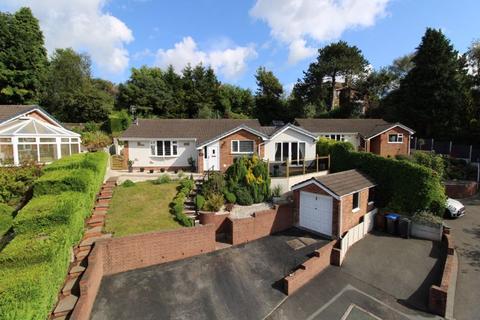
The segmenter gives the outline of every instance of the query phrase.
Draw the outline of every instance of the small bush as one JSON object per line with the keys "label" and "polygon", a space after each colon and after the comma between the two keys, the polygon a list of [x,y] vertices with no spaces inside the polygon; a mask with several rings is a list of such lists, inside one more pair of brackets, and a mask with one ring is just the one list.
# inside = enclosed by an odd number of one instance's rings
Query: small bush
{"label": "small bush", "polygon": [[412,221],[413,221],[420,224],[427,225],[435,227],[440,227],[443,223],[443,219],[440,217],[430,212],[426,211],[422,211],[415,213],[412,217]]}
{"label": "small bush", "polygon": [[20,167],[0,167],[0,202],[14,206],[21,202],[34,182],[41,174],[40,168],[32,164]]}
{"label": "small bush", "polygon": [[215,194],[221,194],[225,190],[226,184],[225,179],[223,174],[219,173],[213,173],[211,174],[210,174],[207,180],[203,183],[202,188],[202,193],[207,199],[210,195]]}
{"label": "small bush", "polygon": [[252,196],[248,191],[243,189],[239,189],[238,191],[237,189],[236,197],[237,203],[241,205],[252,205],[254,201]]}
{"label": "small bush", "polygon": [[219,194],[211,194],[206,200],[204,207],[206,211],[218,212],[222,207],[224,203],[224,200],[223,195]]}
{"label": "small bush", "polygon": [[228,191],[224,193],[225,199],[227,202],[228,203],[232,203],[232,204],[236,202],[236,197],[234,193],[230,192],[229,193]]}
{"label": "small bush", "polygon": [[169,175],[168,174],[164,174],[162,175],[156,179],[151,182],[156,185],[170,183],[171,181],[171,179]]}
{"label": "small bush", "polygon": [[197,194],[194,200],[195,206],[197,210],[202,210],[204,206],[205,202],[205,198],[202,195],[198,194]]}
{"label": "small bush", "polygon": [[132,181],[128,179],[126,180],[122,183],[122,187],[134,187],[135,185],[136,184]]}
{"label": "small bush", "polygon": [[282,189],[280,185],[276,185],[272,190],[271,192],[274,197],[280,197],[282,193]]}
{"label": "small bush", "polygon": [[187,179],[183,179],[180,181],[180,185],[181,189],[183,189],[187,191],[187,196],[190,192],[190,191],[194,189],[195,185],[194,181],[191,179],[185,178]]}

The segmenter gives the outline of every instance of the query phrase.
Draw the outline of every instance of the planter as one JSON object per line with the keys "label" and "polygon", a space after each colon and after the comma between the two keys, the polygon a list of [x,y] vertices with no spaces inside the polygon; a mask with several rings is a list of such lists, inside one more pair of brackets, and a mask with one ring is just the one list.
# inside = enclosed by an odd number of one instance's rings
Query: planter
{"label": "planter", "polygon": [[161,167],[160,172],[164,173],[166,171],[164,170],[166,169],[162,168]]}
{"label": "planter", "polygon": [[412,236],[417,238],[430,240],[437,241],[441,241],[443,232],[443,225],[437,225],[439,226],[431,225],[421,224],[417,222],[412,222],[411,233]]}
{"label": "planter", "polygon": [[140,168],[140,172],[144,172],[145,170],[145,168]]}
{"label": "planter", "polygon": [[154,172],[153,168],[152,170],[151,168],[149,171],[150,174],[153,174]]}
{"label": "planter", "polygon": [[128,167],[128,172],[131,173],[133,172],[133,167],[129,166],[131,167]]}

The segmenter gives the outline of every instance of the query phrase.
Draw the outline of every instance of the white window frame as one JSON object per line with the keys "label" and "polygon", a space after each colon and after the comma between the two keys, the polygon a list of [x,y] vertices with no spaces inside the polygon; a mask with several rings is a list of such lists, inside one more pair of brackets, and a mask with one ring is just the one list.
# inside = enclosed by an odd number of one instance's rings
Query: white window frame
{"label": "white window frame", "polygon": [[[403,133],[391,133],[389,134],[388,135],[388,143],[395,144],[401,144],[405,141],[403,141],[404,136]],[[390,141],[390,137],[392,136],[396,136],[396,141]]]}
{"label": "white window frame", "polygon": [[[151,141],[150,142],[150,155],[156,157],[178,157],[178,141],[176,140],[153,140]],[[168,155],[165,154],[165,142],[169,142],[170,144],[170,154]],[[162,143],[162,154],[158,154],[158,143]]]}
{"label": "white window frame", "polygon": [[341,142],[345,141],[345,135],[343,134],[326,134],[322,137],[329,139],[337,141],[343,141]]}
{"label": "white window frame", "polygon": [[[291,163],[292,163],[292,143],[297,143],[297,160],[298,164],[292,166],[302,166],[306,156],[305,154],[303,156],[303,158],[300,158],[300,144],[304,144],[304,154],[306,151],[307,145],[305,141],[283,141],[281,142],[275,142],[275,146],[274,159],[275,162],[282,162],[287,161],[282,159],[284,159],[283,150],[283,145],[284,143],[288,143],[288,153],[289,155],[287,160]],[[280,144],[280,156],[281,160],[276,160],[275,157],[277,148],[277,144]]]}
{"label": "white window frame", "polygon": [[[234,154],[254,154],[255,150],[255,142],[252,140],[231,140],[231,153]],[[240,143],[242,142],[251,142],[252,144],[252,151],[246,152],[244,152],[240,151]],[[234,142],[237,143],[237,151],[234,151]]]}
{"label": "white window frame", "polygon": [[[360,209],[360,192],[356,192],[352,194],[352,212],[358,212]],[[357,195],[357,203],[355,208],[355,206],[354,199],[355,201],[355,195]]]}

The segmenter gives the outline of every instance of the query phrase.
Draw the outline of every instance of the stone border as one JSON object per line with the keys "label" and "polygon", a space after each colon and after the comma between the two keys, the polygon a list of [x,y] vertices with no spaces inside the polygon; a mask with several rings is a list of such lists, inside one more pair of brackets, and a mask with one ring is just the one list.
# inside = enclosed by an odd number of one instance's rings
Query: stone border
{"label": "stone border", "polygon": [[452,319],[453,317],[454,300],[458,267],[458,257],[454,245],[453,237],[450,233],[450,229],[445,228],[442,241],[446,253],[444,264],[441,281],[439,286],[435,285],[431,285],[429,293],[429,308],[432,313],[442,316],[448,319]]}

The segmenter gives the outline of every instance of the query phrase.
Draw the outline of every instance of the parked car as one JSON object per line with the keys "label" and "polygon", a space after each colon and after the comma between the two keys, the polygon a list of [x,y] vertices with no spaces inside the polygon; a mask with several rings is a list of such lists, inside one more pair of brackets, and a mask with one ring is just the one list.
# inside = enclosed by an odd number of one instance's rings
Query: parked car
{"label": "parked car", "polygon": [[450,218],[457,218],[463,216],[465,213],[465,206],[459,201],[451,198],[447,198],[446,207],[446,216]]}

